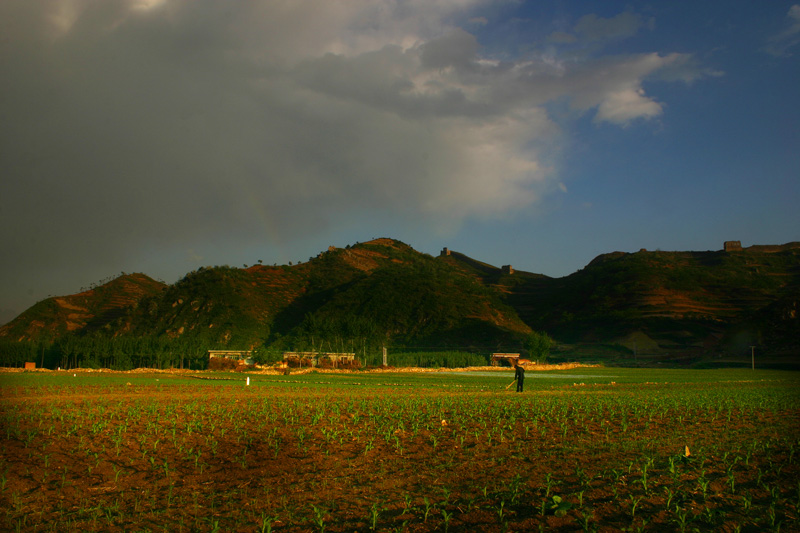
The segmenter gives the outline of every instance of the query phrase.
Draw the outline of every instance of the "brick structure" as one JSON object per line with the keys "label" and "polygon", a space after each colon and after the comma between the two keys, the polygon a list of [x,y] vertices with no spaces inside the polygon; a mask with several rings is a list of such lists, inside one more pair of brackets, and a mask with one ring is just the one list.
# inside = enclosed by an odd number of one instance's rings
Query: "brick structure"
{"label": "brick structure", "polygon": [[787,252],[785,251],[800,249],[800,242],[796,241],[791,242],[780,245],[752,245],[743,249],[740,241],[724,241],[724,251],[729,252],[744,251],[749,252],[770,253]]}
{"label": "brick structure", "polygon": [[232,360],[241,365],[253,365],[252,352],[251,350],[208,350],[209,361],[213,359],[227,359]]}
{"label": "brick structure", "polygon": [[503,265],[501,268],[503,274],[509,274],[509,275],[514,273],[514,269],[513,269],[512,265]]}
{"label": "brick structure", "polygon": [[315,367],[326,363],[335,367],[344,364],[348,365],[354,363],[355,359],[355,353],[346,353],[318,352],[313,351],[309,352],[283,352],[283,361],[287,363],[299,366],[310,366]]}
{"label": "brick structure", "polygon": [[516,366],[518,361],[519,361],[520,355],[519,353],[493,353],[491,356],[491,366],[499,366],[505,363],[511,366]]}

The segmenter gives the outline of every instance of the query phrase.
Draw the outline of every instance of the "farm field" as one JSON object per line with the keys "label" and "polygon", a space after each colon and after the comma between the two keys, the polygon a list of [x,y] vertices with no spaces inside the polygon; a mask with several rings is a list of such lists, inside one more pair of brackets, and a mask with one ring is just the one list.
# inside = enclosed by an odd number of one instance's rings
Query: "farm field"
{"label": "farm field", "polygon": [[800,531],[800,373],[752,370],[654,370],[611,368],[577,368],[550,372],[528,371],[523,394],[507,391],[513,372],[479,372],[307,374],[283,376],[223,373],[174,374],[66,372],[0,373],[0,531],[235,531],[248,532],[453,531]]}

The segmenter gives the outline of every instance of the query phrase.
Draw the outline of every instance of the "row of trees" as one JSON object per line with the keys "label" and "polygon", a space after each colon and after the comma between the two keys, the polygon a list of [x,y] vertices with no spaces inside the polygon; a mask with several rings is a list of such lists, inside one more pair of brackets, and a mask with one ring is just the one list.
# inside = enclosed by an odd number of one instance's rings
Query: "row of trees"
{"label": "row of trees", "polygon": [[[485,366],[489,364],[489,358],[487,354],[482,354],[455,350],[455,351],[417,352],[398,352],[390,351],[387,362],[390,367],[446,368],[462,368],[472,366]],[[370,355],[365,359],[365,364],[369,366],[382,366],[382,353]]]}
{"label": "row of trees", "polygon": [[30,342],[0,341],[0,366],[13,367],[21,367],[26,362],[35,362],[37,367],[70,369],[71,368],[107,368],[117,370],[128,370],[141,367],[154,368],[180,368],[203,369],[207,366],[207,345],[197,340],[144,337],[115,337],[117,338],[68,336],[54,342],[44,341]]}
{"label": "row of trees", "polygon": [[[0,367],[21,367],[26,362],[34,362],[38,367],[67,369],[74,368],[107,368],[115,370],[129,370],[135,368],[169,368],[206,369],[208,364],[207,351],[221,346],[210,346],[208,342],[197,338],[139,337],[68,336],[55,341],[0,341]],[[320,330],[314,329],[318,336],[305,337],[306,341],[290,346],[262,346],[253,350],[253,357],[258,364],[270,364],[280,361],[284,350],[355,353],[363,365],[379,366],[383,363],[381,338],[375,337],[335,334],[319,335]],[[423,351],[399,347],[389,347],[391,366],[402,367],[406,366],[455,368],[469,366],[481,366],[488,363],[488,354],[454,348]],[[544,333],[533,333],[528,338],[525,347],[527,357],[541,361],[546,359],[553,341]],[[350,334],[365,333],[358,324],[352,323]]]}

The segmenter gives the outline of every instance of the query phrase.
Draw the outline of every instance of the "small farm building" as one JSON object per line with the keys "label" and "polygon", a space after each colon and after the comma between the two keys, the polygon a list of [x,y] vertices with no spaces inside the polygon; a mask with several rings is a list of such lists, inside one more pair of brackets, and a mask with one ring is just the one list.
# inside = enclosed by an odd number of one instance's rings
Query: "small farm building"
{"label": "small farm building", "polygon": [[500,366],[505,364],[509,364],[511,366],[516,366],[518,361],[519,361],[520,355],[519,353],[493,353],[491,356],[491,366]]}
{"label": "small farm building", "polygon": [[283,352],[283,360],[289,363],[297,364],[299,366],[317,366],[328,363],[335,367],[341,364],[349,364],[354,362],[355,358],[355,353],[312,352]]}
{"label": "small farm building", "polygon": [[216,358],[228,359],[240,362],[245,365],[251,366],[255,364],[255,361],[252,356],[252,351],[248,350],[208,350],[209,360]]}

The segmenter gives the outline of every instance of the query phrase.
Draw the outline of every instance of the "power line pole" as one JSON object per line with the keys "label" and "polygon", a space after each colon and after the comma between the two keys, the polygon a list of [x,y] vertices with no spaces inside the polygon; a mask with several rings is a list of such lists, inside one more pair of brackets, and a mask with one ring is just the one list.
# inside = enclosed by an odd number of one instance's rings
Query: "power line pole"
{"label": "power line pole", "polygon": [[750,346],[751,348],[751,362],[752,370],[756,369],[755,368],[754,363],[754,352],[755,346]]}

